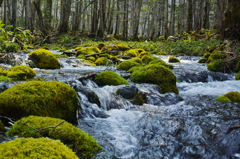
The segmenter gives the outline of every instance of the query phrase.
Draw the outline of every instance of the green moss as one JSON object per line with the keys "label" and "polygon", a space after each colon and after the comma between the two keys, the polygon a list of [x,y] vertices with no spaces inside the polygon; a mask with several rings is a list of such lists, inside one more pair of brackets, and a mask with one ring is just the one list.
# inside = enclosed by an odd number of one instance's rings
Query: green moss
{"label": "green moss", "polygon": [[30,79],[38,75],[36,73],[32,68],[26,66],[20,65],[18,66],[14,66],[9,69],[7,75],[7,77],[17,80],[23,80]]}
{"label": "green moss", "polygon": [[100,45],[99,43],[97,47],[101,50],[103,47],[107,46],[103,43],[100,43]]}
{"label": "green moss", "polygon": [[8,80],[9,80],[9,78],[5,76],[0,75],[0,82],[4,82]]}
{"label": "green moss", "polygon": [[119,64],[120,60],[119,61],[118,57],[114,56],[110,56],[110,60],[115,64]]}
{"label": "green moss", "polygon": [[142,52],[137,56],[140,58],[141,58],[145,55],[152,55],[150,53],[145,51],[146,52]]}
{"label": "green moss", "polygon": [[78,57],[77,55],[77,58],[81,59],[85,59],[87,58],[83,55],[79,55]]}
{"label": "green moss", "polygon": [[15,119],[19,119],[26,116],[31,115],[47,116],[59,118],[64,119],[75,124],[76,120],[76,111],[80,108],[77,94],[74,89],[70,87],[66,84],[61,82],[53,81],[32,81],[29,82],[18,84],[6,90],[0,94],[0,115],[8,116]]}
{"label": "green moss", "polygon": [[208,61],[216,60],[220,59],[224,59],[228,56],[224,53],[221,53],[215,52],[213,53],[209,56]]}
{"label": "green moss", "polygon": [[155,55],[169,55],[165,52],[159,52]]}
{"label": "green moss", "polygon": [[105,57],[101,57],[99,58],[95,61],[95,64],[98,66],[106,66],[108,63],[108,59]]}
{"label": "green moss", "polygon": [[139,68],[132,72],[131,79],[133,82],[142,83],[147,83],[158,84],[161,88],[161,93],[172,92],[178,94],[178,90],[176,86],[176,77],[171,70],[161,65],[157,64],[151,64],[144,67],[140,68]]}
{"label": "green moss", "polygon": [[136,66],[134,67],[133,67],[127,71],[131,72],[129,73],[133,73],[134,71],[141,70],[142,66]]}
{"label": "green moss", "polygon": [[173,69],[175,67],[173,65],[169,64],[168,64],[164,61],[160,59],[158,59],[153,61],[152,61],[148,64],[156,64],[164,66],[170,69]]}
{"label": "green moss", "polygon": [[203,58],[207,58],[208,59],[211,54],[212,53],[207,52],[209,53],[205,53],[203,57]]}
{"label": "green moss", "polygon": [[236,80],[240,80],[240,71],[235,77]]}
{"label": "green moss", "polygon": [[102,86],[107,85],[129,85],[129,83],[123,78],[119,75],[114,72],[110,71],[105,71],[101,73],[96,76],[95,81],[98,85]]}
{"label": "green moss", "polygon": [[39,49],[34,51],[29,54],[29,58],[30,56],[36,64],[38,68],[45,69],[58,69],[60,68],[60,64],[56,57],[49,51],[44,49]]}
{"label": "green moss", "polygon": [[124,56],[135,57],[139,56],[138,55],[138,51],[136,49],[132,49],[127,51],[124,53]]}
{"label": "green moss", "polygon": [[54,57],[59,58],[67,58],[69,57],[65,54],[54,54],[53,53]]}
{"label": "green moss", "polygon": [[228,98],[233,102],[240,102],[240,93],[238,92],[230,92],[224,95],[224,96]]}
{"label": "green moss", "polygon": [[119,66],[117,66],[117,69],[122,70],[128,70],[132,68],[132,67],[139,66],[137,67],[142,66],[138,63],[130,60],[126,61],[124,61],[119,64]]}
{"label": "green moss", "polygon": [[89,55],[94,53],[98,53],[102,52],[98,49],[100,48],[94,47],[77,47],[76,49],[75,47],[75,51],[78,53],[76,53],[76,57],[78,57],[80,55]]}
{"label": "green moss", "polygon": [[220,72],[226,73],[224,72],[226,72],[226,65],[224,60],[214,60],[216,61],[211,61],[208,65],[208,67],[207,67],[209,71]]}
{"label": "green moss", "polygon": [[115,48],[120,51],[125,51],[130,50],[130,47],[124,44],[117,44],[116,43]]}
{"label": "green moss", "polygon": [[0,75],[6,76],[8,72],[7,70],[2,70],[4,69],[0,68]]}
{"label": "green moss", "polygon": [[152,56],[148,55],[144,55],[144,57],[143,55],[141,59],[144,64],[148,64],[152,61],[154,61],[154,58]]}
{"label": "green moss", "polygon": [[4,46],[4,50],[7,52],[18,52],[20,48],[20,46],[16,43],[9,42],[5,42],[3,48]]}
{"label": "green moss", "polygon": [[134,97],[133,99],[134,103],[134,104],[139,105],[143,105],[144,103],[144,101],[142,97],[138,92]]}
{"label": "green moss", "polygon": [[34,128],[38,130],[48,127],[53,126],[55,126],[64,121],[60,119],[47,117],[29,116],[30,117],[23,118],[17,121],[6,134],[13,136],[17,135],[21,137],[32,137],[36,138],[41,137],[50,137],[53,139],[60,140],[75,152],[79,155],[83,157],[90,157],[92,156],[100,150],[101,150],[101,146],[99,146],[95,139],[78,128],[67,122],[65,122],[58,126],[56,128],[53,133],[53,128],[45,129],[41,131],[37,132],[32,128]]}
{"label": "green moss", "polygon": [[235,67],[234,71],[237,72],[239,72],[240,70],[240,62],[239,60]]}
{"label": "green moss", "polygon": [[116,47],[114,46],[104,46],[101,50],[101,52],[108,52],[114,50],[116,50]]}
{"label": "green moss", "polygon": [[73,151],[59,141],[54,140],[45,138],[40,138],[36,139],[30,138],[21,138],[14,140],[4,143],[0,145],[0,150],[1,158],[8,159],[14,159],[12,158],[18,159],[43,158],[47,158],[51,159],[55,158],[74,159],[78,159],[78,158]]}
{"label": "green moss", "polygon": [[135,57],[131,59],[128,61],[136,62],[140,64],[142,64],[142,60],[138,57]]}
{"label": "green moss", "polygon": [[177,58],[173,56],[171,56],[170,58],[169,56],[168,62],[171,63],[180,63],[180,60]]}
{"label": "green moss", "polygon": [[206,58],[203,58],[199,59],[198,63],[205,63],[209,60]]}
{"label": "green moss", "polygon": [[0,119],[0,131],[6,131],[6,129],[4,125]]}
{"label": "green moss", "polygon": [[227,103],[231,103],[231,100],[227,97],[223,96],[221,96],[217,98],[216,97],[215,101]]}
{"label": "green moss", "polygon": [[86,58],[88,59],[86,60],[90,60],[94,62],[96,61],[95,57],[91,56]]}

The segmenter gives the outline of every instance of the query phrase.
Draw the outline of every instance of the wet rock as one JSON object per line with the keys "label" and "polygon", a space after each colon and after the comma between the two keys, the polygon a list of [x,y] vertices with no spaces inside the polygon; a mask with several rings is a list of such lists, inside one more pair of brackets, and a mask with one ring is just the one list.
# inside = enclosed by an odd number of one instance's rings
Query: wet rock
{"label": "wet rock", "polygon": [[122,96],[123,98],[128,99],[132,99],[138,92],[138,90],[136,86],[125,86],[117,90],[117,94]]}

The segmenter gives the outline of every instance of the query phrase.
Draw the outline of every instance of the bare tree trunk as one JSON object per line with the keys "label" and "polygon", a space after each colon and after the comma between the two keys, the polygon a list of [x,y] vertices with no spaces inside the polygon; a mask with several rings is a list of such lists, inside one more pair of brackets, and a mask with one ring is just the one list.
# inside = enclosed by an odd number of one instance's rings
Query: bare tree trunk
{"label": "bare tree trunk", "polygon": [[192,11],[193,13],[192,8],[192,0],[188,0],[188,4],[187,19],[187,32],[193,31],[192,30],[192,26],[193,18],[192,14],[193,16]]}
{"label": "bare tree trunk", "polygon": [[71,11],[71,4],[72,0],[61,0],[61,11],[60,11],[61,13],[60,20],[59,33],[67,33],[69,30],[69,19]]}
{"label": "bare tree trunk", "polygon": [[44,27],[46,31],[49,30],[51,30],[51,23],[52,17],[51,19],[52,15],[52,0],[47,0],[44,7]]}
{"label": "bare tree trunk", "polygon": [[139,27],[139,24],[141,11],[143,0],[137,0],[136,3],[136,12],[134,16],[133,27],[133,34],[132,38],[133,40],[137,40]]}
{"label": "bare tree trunk", "polygon": [[117,10],[116,21],[115,30],[115,34],[114,35],[120,34],[119,33],[119,22],[120,24],[119,19],[120,21],[119,16],[120,6],[120,2],[121,1],[117,0]]}
{"label": "bare tree trunk", "polygon": [[170,5],[172,5],[171,10],[171,14],[170,29],[170,34],[173,35],[175,34],[175,5],[176,1],[174,0],[171,1],[172,4]]}
{"label": "bare tree trunk", "polygon": [[125,0],[124,3],[124,17],[123,22],[124,20],[123,25],[123,36],[125,39],[126,41],[128,38],[128,0]]}
{"label": "bare tree trunk", "polygon": [[209,0],[206,0],[205,5],[204,12],[205,10],[204,19],[203,23],[204,21],[203,25],[203,28],[208,29],[209,29],[209,16],[210,8],[210,4]]}
{"label": "bare tree trunk", "polygon": [[164,16],[165,16],[164,23],[164,35],[167,40],[169,34],[168,29],[168,0],[165,1],[165,4],[164,13],[165,11]]}
{"label": "bare tree trunk", "polygon": [[100,0],[100,23],[98,31],[98,36],[102,38],[104,38],[105,34],[106,35],[105,31],[106,27],[106,21],[105,17],[106,11],[105,13],[106,9],[106,0]]}
{"label": "bare tree trunk", "polygon": [[17,0],[12,0],[12,24],[15,29],[16,27],[16,23],[17,9]]}
{"label": "bare tree trunk", "polygon": [[4,22],[5,26],[4,26],[6,29],[7,21],[7,0],[4,0]]}

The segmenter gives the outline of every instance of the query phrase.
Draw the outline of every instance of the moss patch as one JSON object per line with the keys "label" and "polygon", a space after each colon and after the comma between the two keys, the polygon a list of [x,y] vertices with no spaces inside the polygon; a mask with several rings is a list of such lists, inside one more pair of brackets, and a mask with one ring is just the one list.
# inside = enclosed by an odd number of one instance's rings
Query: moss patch
{"label": "moss patch", "polygon": [[8,72],[7,70],[2,70],[4,69],[0,68],[0,75],[6,76]]}
{"label": "moss patch", "polygon": [[17,80],[23,80],[30,79],[36,76],[37,75],[35,71],[31,68],[26,66],[20,65],[18,66],[14,66],[12,67],[8,70],[7,77]]}
{"label": "moss patch", "polygon": [[73,151],[59,141],[49,139],[45,138],[40,138],[36,139],[30,138],[22,138],[14,140],[1,144],[0,146],[0,150],[1,158],[9,159],[12,158],[40,158],[57,158],[74,159],[78,159],[78,158]]}
{"label": "moss patch", "polygon": [[117,66],[117,69],[122,70],[128,70],[132,68],[132,67],[136,67],[137,65],[137,67],[142,66],[138,63],[130,60],[126,61],[124,61],[119,64],[119,66]]}
{"label": "moss patch", "polygon": [[209,71],[218,72],[223,72],[223,73],[227,72],[226,65],[224,60],[214,60],[216,61],[211,61],[208,65],[208,67],[207,67]]}
{"label": "moss patch", "polygon": [[101,57],[99,58],[95,61],[95,64],[98,66],[106,66],[108,63],[108,58],[104,57]]}
{"label": "moss patch", "polygon": [[231,100],[227,97],[223,96],[221,96],[217,98],[216,97],[215,101],[227,103],[231,103]]}
{"label": "moss patch", "polygon": [[133,71],[132,76],[131,74],[131,79],[133,82],[142,83],[147,83],[158,84],[161,88],[161,93],[172,92],[176,93],[177,94],[179,93],[177,88],[176,85],[176,77],[171,70],[161,65],[157,64],[151,64],[144,67],[141,67]]}
{"label": "moss patch", "polygon": [[198,63],[205,63],[209,60],[206,58],[203,58],[199,59]]}
{"label": "moss patch", "polygon": [[75,47],[75,51],[78,53],[76,53],[76,57],[78,57],[80,55],[87,55],[95,53],[99,53],[102,52],[98,49],[100,48],[94,47],[77,47],[76,49]]}
{"label": "moss patch", "polygon": [[60,68],[60,64],[56,57],[49,51],[44,49],[39,49],[34,51],[29,54],[29,58],[30,56],[36,64],[37,67],[43,69],[58,69]]}
{"label": "moss patch", "polygon": [[180,63],[180,60],[177,58],[173,56],[171,56],[170,58],[169,56],[168,62],[171,63]]}
{"label": "moss patch", "polygon": [[47,116],[59,118],[64,119],[72,123],[76,123],[76,112],[79,107],[78,96],[74,89],[70,87],[66,84],[61,82],[53,81],[45,82],[47,81],[32,81],[16,85],[6,90],[0,94],[0,115],[8,116],[15,119],[19,119],[26,116],[31,115]]}
{"label": "moss patch", "polygon": [[130,50],[130,47],[124,44],[117,44],[116,43],[115,48],[120,51],[125,51]]}
{"label": "moss patch", "polygon": [[236,80],[240,80],[240,71],[235,77]]}
{"label": "moss patch", "polygon": [[45,129],[39,132],[37,132],[33,129],[28,126],[30,126],[34,128],[39,130],[47,127],[54,126],[58,125],[59,123],[63,122],[63,120],[54,118],[47,117],[29,116],[30,117],[20,119],[20,120],[16,122],[12,128],[6,133],[9,135],[17,135],[21,137],[32,137],[36,138],[41,137],[51,137],[51,138],[59,140],[68,146],[75,152],[79,155],[83,157],[90,157],[100,150],[101,150],[101,145],[100,147],[94,138],[82,131],[78,128],[75,127],[71,124],[67,122],[62,123],[61,125],[57,126],[54,132],[53,133],[53,128]]}
{"label": "moss patch", "polygon": [[215,99],[216,101],[225,102],[240,102],[240,93],[238,92],[230,92],[226,94]]}
{"label": "moss patch", "polygon": [[144,64],[148,64],[152,61],[154,61],[154,58],[152,56],[148,55],[144,55],[144,57],[143,55],[141,59]]}
{"label": "moss patch", "polygon": [[8,80],[9,80],[9,78],[5,76],[0,75],[0,82],[4,82]]}
{"label": "moss patch", "polygon": [[114,72],[110,71],[105,71],[101,73],[96,76],[95,81],[98,85],[102,86],[107,85],[129,85],[129,83],[123,78],[119,75]]}

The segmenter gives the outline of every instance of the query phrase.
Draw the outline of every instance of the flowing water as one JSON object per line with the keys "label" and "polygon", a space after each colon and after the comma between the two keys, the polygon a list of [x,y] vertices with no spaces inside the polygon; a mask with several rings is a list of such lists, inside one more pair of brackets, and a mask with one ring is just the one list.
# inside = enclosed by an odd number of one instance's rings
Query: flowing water
{"label": "flowing water", "polygon": [[[83,65],[82,61],[78,59],[59,59],[63,68],[59,70],[46,70],[34,69],[38,72],[38,77],[47,80],[56,80],[64,82],[73,87],[77,91],[83,109],[80,113],[80,117],[78,127],[89,134],[94,137],[103,148],[103,151],[95,156],[95,158],[134,159],[142,158],[147,159],[170,158],[240,158],[240,129],[234,128],[233,127],[240,125],[240,107],[239,103],[222,103],[213,101],[215,98],[231,91],[240,91],[240,85],[239,81],[234,80],[234,74],[229,74],[209,72],[206,67],[206,64],[198,64],[199,57],[180,57],[181,63],[174,64],[173,71],[179,82],[177,86],[179,90],[179,96],[173,93],[161,94],[158,91],[158,86],[149,84],[139,84],[133,83],[128,79],[132,87],[122,86],[110,86],[98,87],[96,83],[87,78],[80,78],[89,74],[93,74],[108,70],[114,71],[121,75],[126,75],[126,72],[118,71],[113,67],[93,67]],[[147,103],[141,106],[135,105],[128,99],[119,94],[119,90],[125,90],[127,89],[133,89],[146,96]],[[3,90],[12,86],[17,83],[0,83],[1,90]],[[166,61],[168,56],[156,56]]]}

